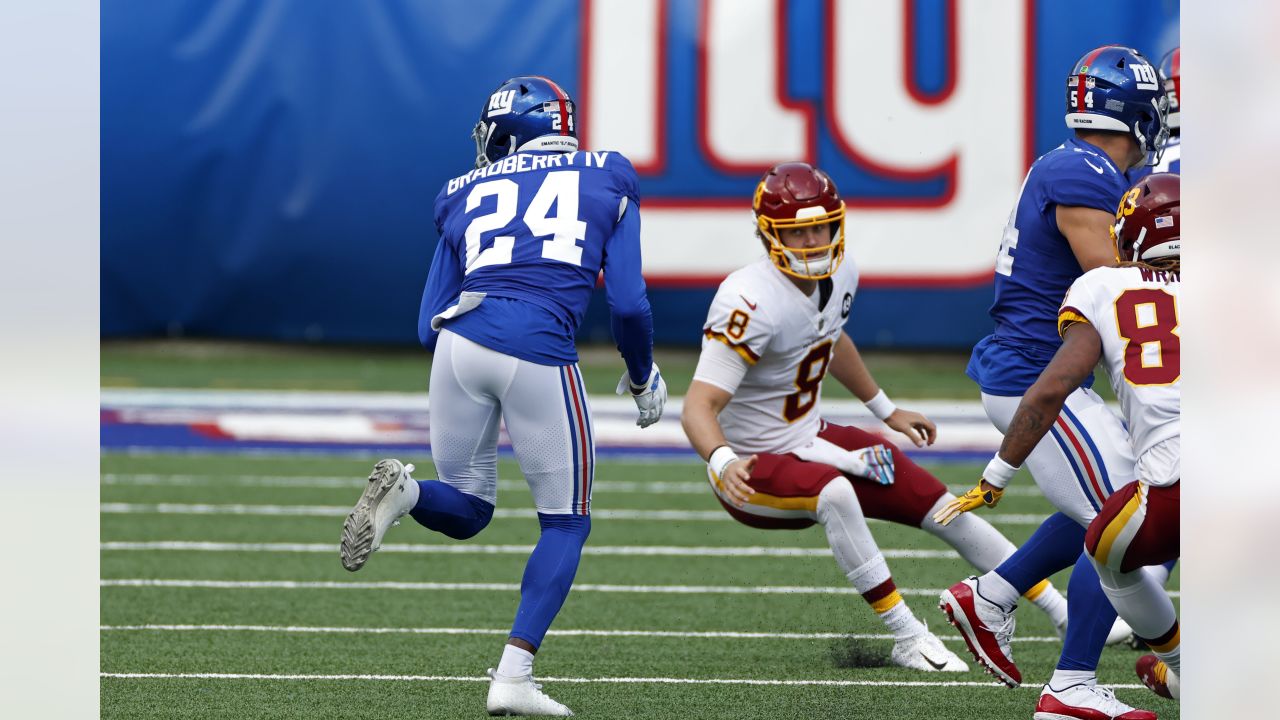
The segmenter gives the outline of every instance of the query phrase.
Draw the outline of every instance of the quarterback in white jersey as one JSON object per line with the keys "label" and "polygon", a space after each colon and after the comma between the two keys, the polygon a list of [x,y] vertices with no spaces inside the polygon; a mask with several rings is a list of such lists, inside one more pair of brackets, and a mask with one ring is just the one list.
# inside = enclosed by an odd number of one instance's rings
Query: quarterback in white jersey
{"label": "quarterback in white jersey", "polygon": [[[821,523],[843,573],[894,634],[893,663],[925,671],[962,671],[968,667],[919,622],[906,605],[866,524],[867,516],[920,528],[950,543],[967,561],[984,570],[996,567],[1015,547],[989,524],[971,516],[962,528],[941,527],[929,517],[953,497],[939,481],[879,435],[823,421],[820,411],[822,381],[828,372],[864,402],[872,413],[919,446],[934,441],[937,428],[922,414],[896,408],[873,379],[844,328],[857,289],[858,271],[844,251],[845,207],[830,176],[806,163],[787,163],[772,168],[758,184],[753,200],[758,236],[769,256],[734,272],[722,283],[709,311],[700,359],[684,404],[681,422],[695,450],[708,462],[708,476],[715,496],[734,519],[752,527],[798,529]],[[1027,594],[1057,622],[1065,621],[1065,602],[1046,580]]]}
{"label": "quarterback in white jersey", "polygon": [[703,379],[733,393],[733,399],[719,415],[720,426],[735,451],[787,453],[811,443],[820,431],[820,416],[815,410],[821,394],[821,384],[851,308],[859,274],[852,260],[844,258],[826,281],[818,283],[818,298],[806,296],[766,257],[730,274],[722,283],[710,309],[704,331],[705,341],[718,341],[739,354],[749,367],[736,388],[722,387],[728,383],[704,373]]}
{"label": "quarterback in white jersey", "polygon": [[1180,280],[1180,182],[1177,174],[1154,173],[1142,179],[1122,198],[1112,230],[1117,246],[1118,266],[1096,268],[1074,281],[1059,312],[1058,325],[1064,344],[1020,403],[999,452],[988,465],[979,484],[964,497],[973,501],[951,510],[961,512],[986,504],[994,506],[1014,473],[1054,422],[1066,398],[1102,360],[1124,413],[1137,462],[1137,479],[1112,493],[1088,527],[1084,546],[1098,571],[1102,587],[1119,614],[1156,654],[1138,660],[1138,676],[1158,694],[1176,698],[1180,665],[1179,630],[1175,608],[1159,581],[1143,568],[1173,561],[1179,556],[1180,454],[1180,341],[1178,307]]}

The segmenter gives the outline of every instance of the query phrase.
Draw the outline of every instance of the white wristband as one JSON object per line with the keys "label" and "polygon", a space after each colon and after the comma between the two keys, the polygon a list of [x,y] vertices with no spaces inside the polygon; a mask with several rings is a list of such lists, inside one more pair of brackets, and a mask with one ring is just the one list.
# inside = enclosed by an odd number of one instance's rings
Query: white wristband
{"label": "white wristband", "polygon": [[1017,472],[1019,468],[1006,463],[997,453],[987,465],[982,474],[982,478],[988,482],[989,484],[1001,489],[1005,488]]}
{"label": "white wristband", "polygon": [[708,465],[717,478],[722,478],[725,470],[729,464],[739,459],[729,446],[723,445],[713,451],[708,461]]}
{"label": "white wristband", "polygon": [[874,397],[864,403],[865,407],[874,415],[883,422],[897,410],[896,405],[889,399],[882,388]]}

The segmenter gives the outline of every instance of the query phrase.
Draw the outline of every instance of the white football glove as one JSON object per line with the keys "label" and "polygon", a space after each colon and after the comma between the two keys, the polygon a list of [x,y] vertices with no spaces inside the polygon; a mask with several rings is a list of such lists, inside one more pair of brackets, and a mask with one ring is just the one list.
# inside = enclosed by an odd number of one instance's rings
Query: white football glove
{"label": "white football glove", "polygon": [[656,423],[661,417],[668,393],[665,381],[661,376],[658,366],[654,363],[651,368],[648,381],[645,385],[636,386],[632,384],[628,373],[624,371],[615,391],[619,396],[629,390],[639,410],[639,417],[636,422],[639,427],[644,428]]}

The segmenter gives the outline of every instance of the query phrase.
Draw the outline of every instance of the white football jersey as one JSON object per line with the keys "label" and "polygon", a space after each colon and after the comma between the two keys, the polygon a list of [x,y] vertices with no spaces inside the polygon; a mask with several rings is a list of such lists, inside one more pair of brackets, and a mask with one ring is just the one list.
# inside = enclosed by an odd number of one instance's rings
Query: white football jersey
{"label": "white football jersey", "polygon": [[721,284],[711,306],[704,329],[704,345],[721,341],[737,352],[748,364],[747,372],[718,418],[726,438],[734,451],[782,453],[807,444],[819,433],[821,386],[836,344],[849,315],[858,280],[857,268],[847,254],[831,278],[820,282],[812,296],[805,296],[767,257],[731,273]]}
{"label": "white football jersey", "polygon": [[1101,337],[1103,357],[1114,392],[1120,401],[1136,456],[1140,457],[1157,443],[1180,435],[1180,341],[1178,312],[1179,274],[1140,267],[1101,267],[1090,271],[1076,280],[1070,289],[1059,312],[1058,325],[1060,334],[1073,322],[1086,322],[1092,325]]}

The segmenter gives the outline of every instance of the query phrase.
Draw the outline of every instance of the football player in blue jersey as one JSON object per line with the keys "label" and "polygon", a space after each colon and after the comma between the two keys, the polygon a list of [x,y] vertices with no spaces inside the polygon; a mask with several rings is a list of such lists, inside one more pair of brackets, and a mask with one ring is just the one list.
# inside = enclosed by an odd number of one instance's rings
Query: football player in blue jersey
{"label": "football player in blue jersey", "polygon": [[[1110,230],[1118,202],[1132,184],[1128,173],[1158,163],[1167,138],[1167,101],[1154,66],[1135,49],[1107,45],[1084,54],[1067,79],[1066,123],[1075,135],[1031,165],[1005,230],[996,263],[995,299],[990,311],[996,330],[976,345],[966,373],[980,385],[985,413],[1002,433],[1007,433],[1019,402],[1052,358],[1061,343],[1056,330],[1057,310],[1071,283],[1086,271],[1118,261]],[[1135,460],[1125,427],[1091,388],[1092,375],[1067,400],[1050,433],[1035,448],[1025,462],[1040,489],[1060,512],[1049,518],[1017,552],[989,574],[957,583],[942,594],[941,605],[979,663],[1012,688],[1022,681],[1009,648],[1017,597],[1043,578],[1075,564],[1068,588],[1068,621],[1062,656],[1038,703],[1036,720],[1075,718],[1155,719],[1155,714],[1127,706],[1098,684],[1095,668],[1117,614],[1100,588],[1096,571],[1082,550],[1085,530],[1110,494],[1135,479]],[[995,504],[1015,470],[995,459],[986,467],[980,484],[934,516],[940,523],[979,506]]]}
{"label": "football player in blue jersey", "polygon": [[357,571],[382,542],[386,530],[406,513],[425,527],[456,539],[471,538],[487,526],[495,510],[497,477],[496,456],[500,420],[504,422],[536,506],[542,532],[523,574],[519,608],[500,662],[491,675],[487,704],[489,714],[569,716],[571,710],[544,694],[532,678],[533,658],[571,588],[589,530],[595,452],[592,421],[573,339],[601,270],[616,341],[627,368],[618,386],[619,393],[629,390],[637,405],[642,429],[660,420],[668,390],[652,357],[652,319],[641,270],[639,199],[636,173],[620,153],[579,151],[574,102],[554,81],[534,75],[507,80],[490,95],[473,133],[477,148],[476,169],[448,181],[435,200],[435,219],[440,236],[421,303],[418,337],[434,355],[430,381],[430,449],[440,480],[413,480],[411,467],[391,458],[378,462],[360,499],[344,524],[340,558],[347,570]]}

